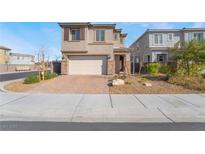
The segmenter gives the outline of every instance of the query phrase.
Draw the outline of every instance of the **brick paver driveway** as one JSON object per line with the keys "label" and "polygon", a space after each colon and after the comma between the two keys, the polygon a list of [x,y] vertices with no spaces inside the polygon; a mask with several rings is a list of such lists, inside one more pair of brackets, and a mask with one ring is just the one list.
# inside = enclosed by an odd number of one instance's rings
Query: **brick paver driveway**
{"label": "brick paver driveway", "polygon": [[55,93],[72,93],[91,94],[105,94],[109,93],[108,81],[108,77],[104,76],[85,76],[87,75],[78,76],[62,75],[64,76],[60,76],[54,79],[43,82],[31,90],[30,92],[34,92]]}

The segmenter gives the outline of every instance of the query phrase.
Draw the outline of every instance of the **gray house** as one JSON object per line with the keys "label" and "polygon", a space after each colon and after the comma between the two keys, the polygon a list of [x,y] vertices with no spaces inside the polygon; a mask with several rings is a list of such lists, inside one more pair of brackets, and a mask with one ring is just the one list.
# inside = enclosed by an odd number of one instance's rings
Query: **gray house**
{"label": "gray house", "polygon": [[134,43],[130,46],[133,50],[131,54],[131,60],[134,67],[136,65],[134,64],[145,63],[154,62],[167,63],[170,61],[172,56],[169,50],[170,47],[174,47],[175,44],[180,41],[190,41],[194,39],[198,40],[202,40],[205,39],[205,28],[184,28],[182,29],[149,29],[142,34]]}

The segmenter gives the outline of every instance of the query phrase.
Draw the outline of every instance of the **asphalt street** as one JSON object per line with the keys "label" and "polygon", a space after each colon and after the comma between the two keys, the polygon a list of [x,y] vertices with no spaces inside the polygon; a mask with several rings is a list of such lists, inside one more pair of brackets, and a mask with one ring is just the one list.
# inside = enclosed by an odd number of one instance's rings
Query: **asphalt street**
{"label": "asphalt street", "polygon": [[46,122],[16,121],[3,121],[5,122],[0,122],[0,131],[205,131],[205,123],[86,123],[66,122]]}

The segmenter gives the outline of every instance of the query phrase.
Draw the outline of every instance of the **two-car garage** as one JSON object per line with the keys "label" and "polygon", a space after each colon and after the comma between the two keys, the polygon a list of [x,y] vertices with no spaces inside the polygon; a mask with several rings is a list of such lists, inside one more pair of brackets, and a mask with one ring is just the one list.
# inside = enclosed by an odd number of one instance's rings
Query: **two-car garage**
{"label": "two-car garage", "polygon": [[107,56],[95,56],[91,55],[93,56],[69,56],[69,60],[68,69],[69,75],[106,75],[107,73]]}

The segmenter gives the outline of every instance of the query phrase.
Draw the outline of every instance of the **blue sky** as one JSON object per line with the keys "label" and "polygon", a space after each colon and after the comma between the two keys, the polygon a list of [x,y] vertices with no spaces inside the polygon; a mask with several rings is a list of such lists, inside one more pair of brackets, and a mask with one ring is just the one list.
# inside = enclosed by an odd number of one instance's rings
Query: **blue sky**
{"label": "blue sky", "polygon": [[[51,22],[32,22],[28,23],[24,22],[13,22],[15,23],[10,22],[6,23],[0,22],[0,45],[6,46],[12,49],[12,52],[17,52],[35,54],[35,56],[39,49],[43,47],[45,50],[46,54],[49,54],[50,59],[55,59],[56,57],[60,57],[61,53],[60,54],[61,42],[61,33],[60,28],[57,23]],[[125,44],[127,47],[134,41],[147,29],[155,28],[156,29],[176,28],[191,27],[205,27],[205,23],[201,22],[187,22],[179,23],[167,22],[159,23],[149,22],[145,23],[135,22],[125,22],[117,23],[117,28],[122,28],[124,33],[128,33]]]}

